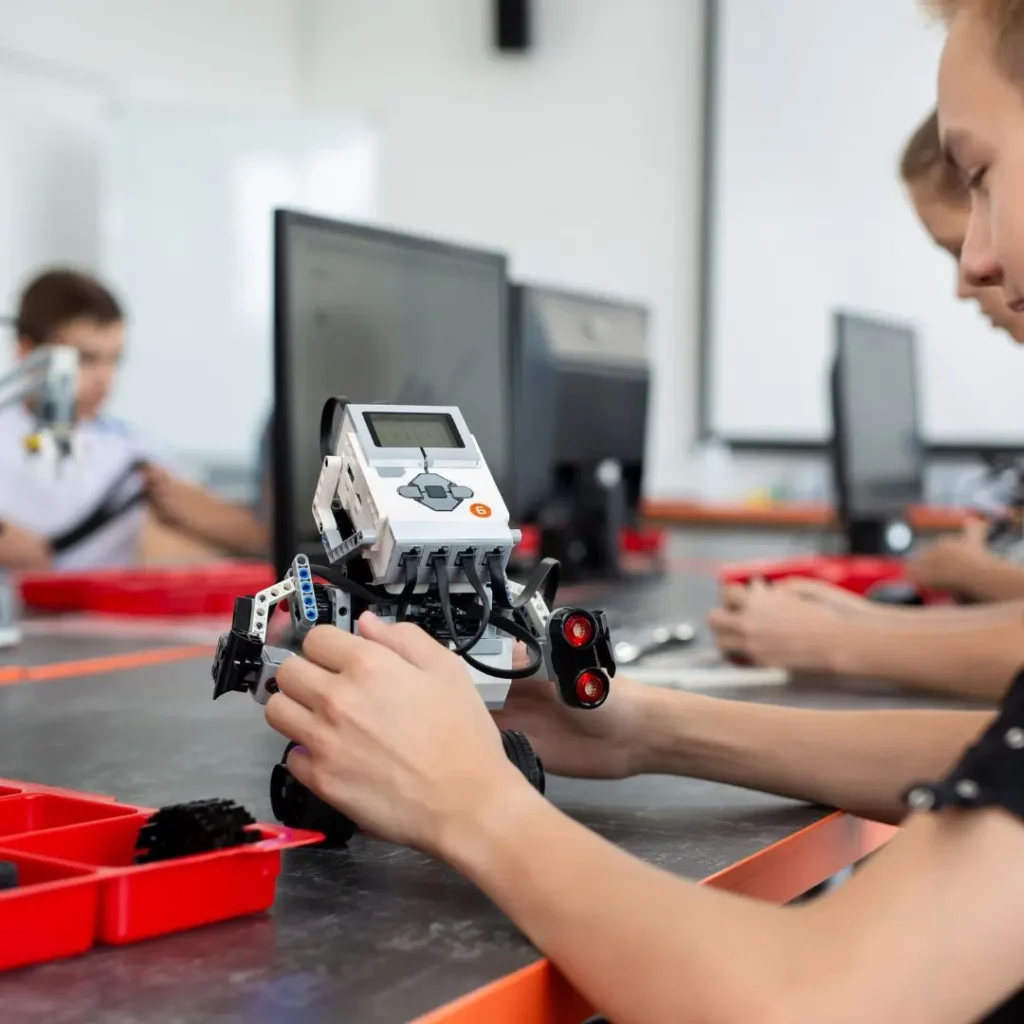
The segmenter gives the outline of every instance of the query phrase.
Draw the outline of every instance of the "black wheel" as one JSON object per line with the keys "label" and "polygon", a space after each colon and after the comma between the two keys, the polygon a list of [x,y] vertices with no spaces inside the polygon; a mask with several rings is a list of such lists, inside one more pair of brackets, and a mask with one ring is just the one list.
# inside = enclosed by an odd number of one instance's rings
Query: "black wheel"
{"label": "black wheel", "polygon": [[544,793],[545,789],[545,775],[542,762],[533,750],[525,735],[520,732],[512,730],[503,730],[501,734],[506,755],[510,760],[539,792]]}
{"label": "black wheel", "polygon": [[271,777],[271,806],[276,819],[288,827],[306,829],[324,834],[325,840],[321,845],[329,847],[345,847],[356,831],[356,826],[349,818],[326,803],[295,779],[286,766],[287,756],[296,744],[289,743],[279,764],[275,765]]}

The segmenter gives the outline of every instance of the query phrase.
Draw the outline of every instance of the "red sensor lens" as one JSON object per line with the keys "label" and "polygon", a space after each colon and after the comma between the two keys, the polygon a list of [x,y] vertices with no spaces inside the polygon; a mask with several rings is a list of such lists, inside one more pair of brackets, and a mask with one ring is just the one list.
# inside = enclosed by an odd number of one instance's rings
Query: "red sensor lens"
{"label": "red sensor lens", "polygon": [[593,640],[595,631],[593,623],[589,617],[583,614],[573,614],[568,617],[563,627],[563,634],[567,642],[573,647],[582,648],[586,646]]}
{"label": "red sensor lens", "polygon": [[576,679],[576,695],[581,704],[588,705],[598,703],[604,698],[606,691],[606,685],[604,677],[600,674],[591,670],[584,670]]}

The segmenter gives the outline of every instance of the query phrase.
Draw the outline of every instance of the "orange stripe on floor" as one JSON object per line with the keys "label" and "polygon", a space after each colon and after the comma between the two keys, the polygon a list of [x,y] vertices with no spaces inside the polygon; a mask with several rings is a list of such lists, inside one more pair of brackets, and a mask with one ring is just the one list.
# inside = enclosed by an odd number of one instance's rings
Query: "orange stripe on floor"
{"label": "orange stripe on floor", "polygon": [[21,665],[0,667],[0,685],[15,685],[81,676],[109,673],[198,658],[212,655],[214,649],[211,645],[201,644],[148,650],[114,655],[37,665]]}

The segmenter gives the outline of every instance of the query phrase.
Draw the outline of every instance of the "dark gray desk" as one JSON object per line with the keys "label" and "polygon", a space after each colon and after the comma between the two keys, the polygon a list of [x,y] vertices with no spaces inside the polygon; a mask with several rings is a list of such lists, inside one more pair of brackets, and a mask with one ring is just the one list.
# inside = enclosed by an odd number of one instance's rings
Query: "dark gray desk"
{"label": "dark gray desk", "polygon": [[[397,1024],[413,1019],[537,959],[537,953],[487,900],[452,872],[416,854],[358,838],[347,851],[298,850],[287,853],[272,914],[119,949],[99,949],[80,959],[0,976],[0,1014],[5,1022],[173,1022],[268,1021]],[[0,775],[109,794],[134,803],[153,806],[207,796],[226,796],[242,802],[263,820],[270,820],[267,776],[284,743],[266,727],[259,709],[243,696],[211,702],[208,658],[106,674],[0,688]],[[684,779],[644,778],[614,784],[551,780],[549,794],[558,805],[625,848],[686,878],[702,879],[826,817],[827,811],[737,789]],[[628,589],[614,604],[629,617],[680,607],[707,607],[714,583],[696,578],[650,590]],[[751,693],[729,692],[730,696],[830,705],[867,703],[861,698],[805,690],[801,694],[759,687]],[[908,703],[905,698],[877,694],[872,703]]]}

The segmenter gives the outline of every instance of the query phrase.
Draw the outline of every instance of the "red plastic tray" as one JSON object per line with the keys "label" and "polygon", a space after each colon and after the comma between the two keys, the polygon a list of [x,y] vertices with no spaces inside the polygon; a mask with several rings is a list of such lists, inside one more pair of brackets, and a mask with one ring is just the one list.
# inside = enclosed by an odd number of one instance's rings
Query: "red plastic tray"
{"label": "red plastic tray", "polygon": [[153,810],[62,789],[0,779],[0,860],[14,861],[19,869],[19,887],[0,892],[0,971],[84,953],[96,943],[125,944],[267,910],[273,904],[282,850],[320,842],[321,834],[262,824],[250,826],[262,838],[248,845],[139,866],[133,863],[136,837]]}
{"label": "red plastic tray", "polygon": [[273,569],[267,564],[232,563],[208,563],[200,566],[155,568],[149,567],[115,570],[102,570],[86,573],[55,573],[24,575],[20,580],[21,597],[25,606],[50,612],[88,612],[129,616],[154,617],[209,616],[231,614],[237,597],[256,592],[274,583]]}
{"label": "red plastic tray", "polygon": [[774,582],[793,577],[804,577],[828,582],[862,595],[876,583],[903,580],[905,576],[902,560],[892,558],[858,556],[813,556],[786,560],[764,561],[727,566],[719,573],[722,584],[745,584],[756,578],[761,578],[768,582]]}
{"label": "red plastic tray", "polygon": [[[787,578],[802,577],[830,583],[863,596],[876,584],[888,582],[902,581],[906,579],[904,563],[901,559],[867,556],[811,556],[798,559],[757,562],[726,566],[720,573],[721,584],[745,584],[758,577],[768,582],[776,582]],[[948,595],[929,591],[922,594],[926,602],[940,602],[948,599]]]}

